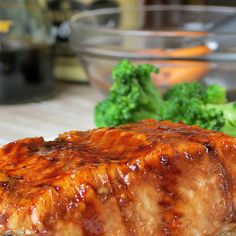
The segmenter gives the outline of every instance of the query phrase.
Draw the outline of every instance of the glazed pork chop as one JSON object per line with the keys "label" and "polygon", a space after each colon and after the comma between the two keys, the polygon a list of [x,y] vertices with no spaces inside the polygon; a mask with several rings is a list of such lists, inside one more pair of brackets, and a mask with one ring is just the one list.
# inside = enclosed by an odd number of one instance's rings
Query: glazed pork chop
{"label": "glazed pork chop", "polygon": [[10,143],[2,147],[0,151],[0,235],[14,235],[93,236],[97,235],[108,236],[205,236],[236,235],[236,219],[235,215],[236,203],[236,139],[221,133],[209,131],[196,127],[164,121],[145,120],[135,124],[124,125],[116,128],[104,128],[83,132],[75,131],[62,134],[55,141],[45,142],[43,138],[30,138]]}

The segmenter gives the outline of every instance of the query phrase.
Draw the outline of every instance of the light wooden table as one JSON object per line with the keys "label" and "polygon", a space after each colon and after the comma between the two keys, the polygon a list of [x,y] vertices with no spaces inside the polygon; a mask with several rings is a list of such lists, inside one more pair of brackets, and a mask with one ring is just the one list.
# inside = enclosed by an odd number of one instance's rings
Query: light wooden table
{"label": "light wooden table", "polygon": [[0,106],[0,142],[1,144],[26,137],[42,136],[48,139],[56,137],[59,134],[71,130],[87,130],[95,127],[93,120],[93,112],[95,104],[102,99],[102,95],[97,91],[88,85],[61,83],[56,83],[56,95],[49,100],[38,103],[34,103],[18,105],[6,105]]}

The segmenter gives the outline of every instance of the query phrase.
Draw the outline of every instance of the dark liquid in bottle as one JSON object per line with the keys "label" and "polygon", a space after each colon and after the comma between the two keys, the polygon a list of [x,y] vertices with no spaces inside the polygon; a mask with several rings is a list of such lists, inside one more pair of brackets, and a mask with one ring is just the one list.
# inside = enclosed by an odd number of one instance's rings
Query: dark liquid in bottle
{"label": "dark liquid in bottle", "polygon": [[36,45],[31,43],[15,42],[8,45],[1,45],[0,50],[0,104],[10,104],[34,101],[38,101],[47,97],[51,95],[53,87],[52,68],[52,46],[46,45]]}

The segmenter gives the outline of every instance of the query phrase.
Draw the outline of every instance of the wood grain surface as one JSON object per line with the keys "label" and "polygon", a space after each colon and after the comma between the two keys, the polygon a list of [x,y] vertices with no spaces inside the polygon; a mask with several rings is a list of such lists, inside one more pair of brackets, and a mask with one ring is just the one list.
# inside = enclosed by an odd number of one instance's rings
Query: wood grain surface
{"label": "wood grain surface", "polygon": [[87,130],[95,127],[93,120],[93,111],[96,103],[103,98],[99,92],[87,85],[64,83],[56,83],[55,95],[50,99],[36,103],[32,103],[16,105],[4,105],[0,106],[0,144],[2,144],[19,139],[27,137],[35,137],[42,136],[48,139],[56,137],[59,134],[71,130]]}

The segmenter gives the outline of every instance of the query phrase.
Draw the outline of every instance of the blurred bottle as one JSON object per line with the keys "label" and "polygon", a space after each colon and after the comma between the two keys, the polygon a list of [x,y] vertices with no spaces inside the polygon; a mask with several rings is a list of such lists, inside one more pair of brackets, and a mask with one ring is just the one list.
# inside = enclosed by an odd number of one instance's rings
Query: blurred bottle
{"label": "blurred bottle", "polygon": [[53,41],[50,32],[50,27],[46,18],[41,12],[43,12],[39,1],[33,0],[0,0],[0,104],[18,103],[39,100],[51,95],[53,88],[52,65],[52,47]]}
{"label": "blurred bottle", "polygon": [[[68,41],[70,33],[69,20],[72,15],[79,12],[86,10],[93,10],[97,9],[119,7],[123,8],[135,6],[141,2],[144,0],[46,0],[48,8],[50,12],[51,20],[53,24],[53,29],[52,27],[53,34],[56,40],[54,55],[54,77],[59,80],[71,81],[80,82],[88,82],[84,71],[77,58],[70,48]],[[122,18],[122,25],[126,26],[132,23],[132,21],[135,21],[135,17],[128,16],[124,15]]]}

